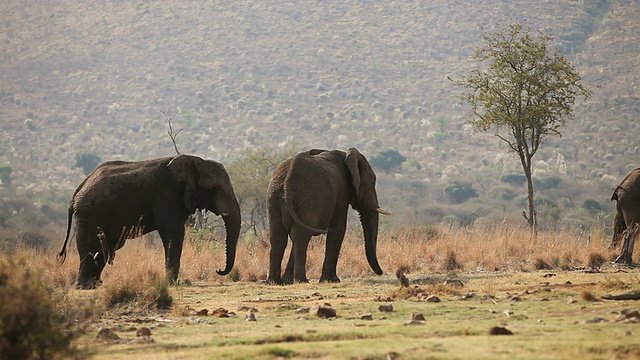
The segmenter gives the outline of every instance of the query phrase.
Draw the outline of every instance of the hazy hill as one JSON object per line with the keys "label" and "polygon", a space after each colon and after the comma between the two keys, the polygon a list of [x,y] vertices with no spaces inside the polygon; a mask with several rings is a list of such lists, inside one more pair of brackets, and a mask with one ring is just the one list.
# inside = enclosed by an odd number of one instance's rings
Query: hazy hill
{"label": "hazy hill", "polygon": [[[638,167],[638,134],[640,54],[640,2],[591,0],[571,1],[358,1],[168,1],[146,2],[61,0],[32,2],[5,0],[0,25],[0,161],[13,167],[13,187],[18,193],[53,202],[66,201],[84,175],[72,167],[76,152],[92,152],[105,159],[139,159],[173,154],[162,110],[172,117],[175,128],[183,129],[177,139],[180,150],[229,163],[241,156],[244,150],[258,146],[297,145],[300,149],[356,147],[369,156],[392,147],[408,158],[401,174],[381,175],[381,196],[389,207],[418,221],[440,220],[456,208],[434,209],[428,204],[443,201],[441,188],[453,179],[472,182],[481,196],[464,209],[482,216],[492,211],[485,204],[495,197],[501,175],[521,169],[493,135],[471,133],[464,125],[465,108],[457,104],[456,90],[446,77],[467,72],[472,65],[468,58],[481,41],[482,32],[515,19],[552,35],[594,91],[592,99],[576,108],[575,119],[560,138],[549,139],[538,156],[538,176],[560,176],[564,184],[545,195],[556,200],[566,198],[562,212],[577,211],[583,199],[594,199],[607,208],[611,189],[631,167]],[[508,212],[519,207],[505,201],[501,210]]]}

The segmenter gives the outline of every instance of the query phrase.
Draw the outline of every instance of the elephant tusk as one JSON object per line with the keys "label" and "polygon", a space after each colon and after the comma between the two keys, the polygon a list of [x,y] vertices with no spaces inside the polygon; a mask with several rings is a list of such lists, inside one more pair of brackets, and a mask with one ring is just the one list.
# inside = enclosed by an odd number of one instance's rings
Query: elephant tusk
{"label": "elephant tusk", "polygon": [[230,214],[227,212],[222,212],[220,215],[224,217],[228,216]]}
{"label": "elephant tusk", "polygon": [[379,213],[379,214],[386,215],[390,215],[392,214],[380,208],[376,208],[375,211]]}

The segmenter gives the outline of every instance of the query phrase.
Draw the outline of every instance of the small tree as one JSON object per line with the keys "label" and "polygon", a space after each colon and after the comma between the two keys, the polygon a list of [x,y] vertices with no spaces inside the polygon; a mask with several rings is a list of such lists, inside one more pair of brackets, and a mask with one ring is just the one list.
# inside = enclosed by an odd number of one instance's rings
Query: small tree
{"label": "small tree", "polygon": [[473,197],[478,197],[477,191],[472,187],[471,183],[467,182],[462,182],[455,180],[448,184],[444,189],[445,194],[450,201],[455,204],[459,204],[464,202]]}
{"label": "small tree", "polygon": [[[523,215],[535,237],[537,230],[537,222],[534,204],[534,191],[532,177],[532,159],[547,134],[561,136],[560,129],[565,126],[566,119],[571,119],[573,107],[577,97],[589,98],[590,91],[585,89],[581,83],[581,78],[573,66],[556,50],[549,50],[548,45],[554,37],[540,33],[536,39],[530,33],[530,28],[525,28],[522,24],[514,23],[496,31],[484,35],[484,47],[478,48],[471,58],[487,66],[474,68],[470,74],[454,81],[455,85],[461,86],[469,90],[461,96],[462,101],[470,104],[473,117],[469,122],[473,125],[476,131],[487,131],[494,129],[496,136],[506,143],[509,149],[518,155],[527,181],[528,197],[528,214],[523,210]],[[508,129],[508,134],[499,133],[504,129]]]}
{"label": "small tree", "polygon": [[101,158],[97,155],[92,153],[79,153],[75,155],[75,163],[74,168],[81,167],[85,175],[89,175],[101,162]]}
{"label": "small tree", "polygon": [[8,188],[11,187],[11,175],[13,171],[12,167],[10,165],[2,164],[0,166],[0,181],[2,185]]}
{"label": "small tree", "polygon": [[292,147],[288,149],[281,150],[271,147],[262,147],[246,151],[241,158],[231,163],[226,167],[233,184],[234,190],[244,214],[242,219],[249,219],[247,227],[257,235],[260,231],[266,227],[266,192],[273,172],[282,162],[296,153],[296,150]]}
{"label": "small tree", "polygon": [[374,155],[370,160],[371,165],[376,168],[383,170],[386,173],[400,168],[402,163],[406,161],[406,157],[400,154],[397,150],[392,149],[388,149],[380,152]]}

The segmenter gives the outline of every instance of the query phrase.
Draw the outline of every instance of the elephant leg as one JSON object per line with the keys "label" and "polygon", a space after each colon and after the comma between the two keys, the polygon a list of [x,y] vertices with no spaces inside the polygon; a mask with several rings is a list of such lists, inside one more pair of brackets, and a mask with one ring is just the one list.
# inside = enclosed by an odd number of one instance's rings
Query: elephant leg
{"label": "elephant leg", "polygon": [[172,284],[177,284],[180,266],[181,255],[184,238],[184,225],[175,225],[173,226],[168,226],[159,231],[163,243],[165,254],[165,264],[167,280]]}
{"label": "elephant leg", "polygon": [[77,228],[77,240],[76,240],[78,252],[80,258],[80,262],[77,280],[77,288],[82,289],[94,289],[100,282],[101,273],[106,263],[105,256],[102,252],[101,244],[99,240],[97,227],[91,225],[87,225],[79,220]]}
{"label": "elephant leg", "polygon": [[294,272],[294,263],[295,259],[293,250],[289,255],[289,257],[285,271],[282,277],[282,282],[285,284],[293,284],[294,280],[293,276]]}
{"label": "elephant leg", "polygon": [[308,231],[295,226],[291,234],[293,245],[292,253],[293,261],[293,278],[294,282],[304,283],[308,283],[308,280],[306,276],[306,263],[308,246],[311,236],[311,235]]}
{"label": "elephant leg", "polygon": [[340,282],[336,271],[339,254],[346,230],[346,216],[344,221],[340,224],[336,224],[331,226],[330,230],[327,234],[325,256],[323,263],[322,274],[319,282],[325,282],[336,283]]}
{"label": "elephant leg", "polygon": [[633,254],[635,238],[638,232],[639,226],[635,225],[629,228],[626,233],[623,244],[621,254],[615,259],[615,263],[625,263],[632,266],[632,254]]}
{"label": "elephant leg", "polygon": [[270,220],[270,250],[269,271],[265,283],[270,283],[282,285],[283,281],[281,277],[281,266],[288,240],[288,235],[284,227],[280,221]]}

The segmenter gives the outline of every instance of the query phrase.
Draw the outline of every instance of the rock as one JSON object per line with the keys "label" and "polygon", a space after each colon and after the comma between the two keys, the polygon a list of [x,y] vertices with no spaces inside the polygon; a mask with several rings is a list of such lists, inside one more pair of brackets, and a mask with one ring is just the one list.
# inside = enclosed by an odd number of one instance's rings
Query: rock
{"label": "rock", "polygon": [[120,338],[117,334],[110,329],[108,328],[101,328],[98,332],[96,337],[101,340],[106,341],[112,341],[119,340]]}
{"label": "rock", "polygon": [[202,309],[198,311],[197,310],[196,315],[203,316],[207,316],[208,314],[208,309]]}
{"label": "rock", "polygon": [[416,320],[409,320],[404,323],[405,327],[407,325],[424,325],[424,322]]}
{"label": "rock", "polygon": [[249,322],[250,321],[256,321],[256,317],[254,312],[248,312],[245,316],[245,321]]}
{"label": "rock", "polygon": [[589,319],[585,321],[585,325],[586,324],[604,323],[609,322],[608,320],[600,317],[596,317],[596,318]]}
{"label": "rock", "polygon": [[640,321],[640,313],[636,310],[631,311],[627,310],[623,310],[620,315],[616,318],[616,322],[623,321],[633,323],[639,323]]}
{"label": "rock", "polygon": [[308,313],[310,312],[310,308],[308,307],[304,307],[304,306],[299,308],[295,311],[298,313]]}
{"label": "rock", "polygon": [[511,310],[506,310],[503,312],[506,316],[510,316],[514,314],[515,313]]}
{"label": "rock", "polygon": [[569,297],[566,302],[568,304],[572,304],[577,302],[577,300],[571,297]]}
{"label": "rock", "polygon": [[552,273],[546,273],[548,274],[544,274],[543,277],[544,278],[548,278],[556,276],[556,274]]}
{"label": "rock", "polygon": [[513,333],[509,330],[503,327],[499,327],[495,326],[495,327],[490,328],[489,333],[491,335],[513,335]]}
{"label": "rock", "polygon": [[371,313],[368,313],[363,315],[359,318],[362,320],[373,320],[373,317]]}
{"label": "rock", "polygon": [[392,304],[389,304],[385,305],[380,305],[378,308],[379,311],[382,312],[393,312],[393,306]]}
{"label": "rock", "polygon": [[410,282],[408,278],[406,277],[401,269],[398,269],[396,272],[396,276],[400,282],[400,285],[403,287],[408,287],[410,286]]}
{"label": "rock", "polygon": [[337,315],[336,310],[331,307],[331,306],[327,304],[322,304],[324,305],[317,306],[313,306],[310,310],[310,314],[315,315],[321,318],[332,318],[337,317]]}
{"label": "rock", "polygon": [[464,285],[464,284],[461,280],[457,279],[445,279],[443,283],[445,285],[447,285],[457,287],[463,287]]}
{"label": "rock", "polygon": [[289,309],[296,310],[300,308],[302,308],[298,305],[293,303],[280,303],[279,306],[279,308],[285,309]]}
{"label": "rock", "polygon": [[242,305],[237,307],[237,311],[250,312],[258,312],[258,309],[248,306]]}
{"label": "rock", "polygon": [[426,298],[426,302],[437,303],[441,302],[440,298],[434,295],[431,295]]}
{"label": "rock", "polygon": [[420,321],[424,321],[426,320],[423,314],[421,313],[412,313],[411,319],[413,320]]}
{"label": "rock", "polygon": [[143,336],[147,336],[147,337],[152,335],[152,334],[149,328],[145,327],[140,327],[136,332],[136,336],[140,337]]}
{"label": "rock", "polygon": [[216,317],[223,318],[229,317],[232,315],[236,315],[233,313],[231,313],[227,310],[223,308],[219,308],[214,310],[211,312],[211,315]]}
{"label": "rock", "polygon": [[522,298],[519,296],[516,295],[512,297],[511,298],[510,300],[514,302],[518,302],[522,301]]}

